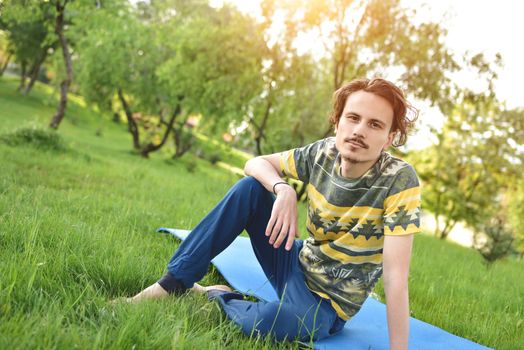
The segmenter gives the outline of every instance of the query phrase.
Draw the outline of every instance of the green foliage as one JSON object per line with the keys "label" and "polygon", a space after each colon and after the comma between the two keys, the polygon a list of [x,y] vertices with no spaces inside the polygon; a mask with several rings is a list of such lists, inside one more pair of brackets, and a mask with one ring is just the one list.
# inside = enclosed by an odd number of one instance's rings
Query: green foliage
{"label": "green foliage", "polygon": [[49,54],[53,52],[58,46],[58,42],[53,29],[53,24],[54,16],[53,7],[46,3],[42,2],[31,2],[19,0],[9,0],[2,4],[2,16],[0,16],[0,29],[5,32],[7,43],[5,51],[8,55],[14,56],[14,62],[18,63],[20,72],[22,78],[19,90],[25,89],[24,94],[29,92],[30,87],[26,88],[25,84],[26,77],[30,76],[33,81],[37,78],[46,79],[46,77],[39,74],[41,65],[43,64]]}
{"label": "green foliage", "polygon": [[230,7],[224,7],[218,10],[206,9],[202,12],[194,11],[191,16],[184,18],[174,18],[159,29],[160,40],[169,52],[168,58],[159,65],[157,73],[165,99],[180,99],[186,113],[203,115],[205,125],[212,128],[219,125],[222,129],[233,120],[241,120],[250,102],[260,91],[259,71],[261,67],[260,52],[263,42],[252,20]]}
{"label": "green foliage", "polygon": [[218,162],[221,161],[221,157],[219,153],[213,153],[209,155],[208,159],[210,163],[214,165]]}
{"label": "green foliage", "polygon": [[522,145],[522,138],[518,138],[523,129],[518,129],[518,124],[509,121],[492,92],[474,93],[466,89],[458,93],[453,109],[448,110],[444,126],[441,130],[433,130],[437,142],[430,147],[410,156],[412,161],[417,167],[418,174],[424,183],[423,205],[436,216],[444,219],[444,228],[437,225],[436,233],[444,239],[458,221],[463,221],[475,230],[481,231],[483,226],[491,217],[499,216],[502,206],[501,199],[509,184],[519,176],[522,160],[515,156]]}
{"label": "green foliage", "polygon": [[2,15],[0,18],[0,29],[6,32],[8,43],[8,49],[16,55],[18,62],[34,60],[39,56],[52,47],[56,47],[56,40],[53,32],[52,23],[54,18],[52,8],[46,4],[42,3],[28,4],[33,7],[27,8],[27,1],[17,0],[8,0],[3,4]]}
{"label": "green foliage", "polygon": [[516,242],[515,247],[522,257],[524,253],[524,184],[524,180],[520,179],[520,180],[509,187],[506,194],[508,197],[508,218],[509,224],[515,234]]}
{"label": "green foliage", "polygon": [[55,131],[36,126],[26,127],[20,128],[12,132],[0,136],[0,141],[10,146],[16,147],[19,146],[29,146],[48,151],[64,151],[68,149],[61,136]]}
{"label": "green foliage", "polygon": [[[324,63],[316,60],[310,53],[299,53],[295,46],[295,41],[298,33],[290,22],[286,22],[287,26],[281,26],[279,22],[280,18],[277,13],[280,9],[273,1],[262,1],[262,16],[259,28],[265,40],[264,48],[260,53],[263,62],[263,66],[260,73],[260,78],[263,83],[262,92],[252,100],[243,122],[232,126],[233,131],[237,126],[244,131],[235,131],[236,143],[242,147],[253,149],[256,154],[271,153],[285,149],[314,140],[318,137],[318,129],[326,129],[331,91],[323,67]],[[282,31],[277,33],[274,29],[280,26]],[[243,127],[247,124],[248,128]]]}
{"label": "green foliage", "polygon": [[421,99],[428,100],[436,104],[443,102],[449,97],[450,83],[447,73],[459,68],[442,40],[446,34],[445,28],[438,22],[415,23],[415,11],[404,8],[399,0],[376,0],[363,2],[328,0],[309,1],[305,0],[299,1],[290,0],[277,2],[272,0],[267,0],[274,7],[283,9],[289,13],[288,18],[294,18],[286,23],[297,33],[318,30],[321,34],[319,38],[328,52],[325,68],[331,78],[331,91],[338,89],[342,84],[355,78],[390,75],[395,68],[395,77],[400,74],[399,81],[409,93]]}
{"label": "green foliage", "polygon": [[140,112],[139,132],[143,134],[146,123],[156,119],[159,131],[150,135],[150,140],[157,140],[165,132],[168,119],[175,118],[173,129],[176,151],[175,156],[181,156],[192,144],[192,135],[185,130],[186,119],[192,115],[201,115],[206,129],[214,131],[218,128],[224,129],[233,120],[241,119],[251,99],[258,94],[260,62],[258,55],[261,40],[252,21],[231,7],[215,10],[203,3],[189,6],[184,2],[155,2],[149,7],[140,6],[137,12],[128,6],[115,13],[106,11],[98,11],[85,22],[85,26],[77,35],[80,43],[78,73],[82,91],[89,101],[95,102],[103,109],[114,109],[112,102],[115,91],[122,90],[132,112]]}
{"label": "green foliage", "polygon": [[489,266],[497,260],[501,259],[507,256],[511,253],[514,239],[512,232],[508,228],[506,222],[498,218],[496,219],[490,220],[488,224],[484,225],[482,232],[482,234],[477,234],[475,238],[475,246],[476,248],[485,260],[486,264]]}

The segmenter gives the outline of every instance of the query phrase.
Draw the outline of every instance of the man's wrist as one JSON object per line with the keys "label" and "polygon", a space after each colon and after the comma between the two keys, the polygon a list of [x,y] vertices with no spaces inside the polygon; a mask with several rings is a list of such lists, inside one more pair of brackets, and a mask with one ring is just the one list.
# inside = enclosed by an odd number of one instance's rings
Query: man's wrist
{"label": "man's wrist", "polygon": [[277,195],[281,189],[287,187],[291,188],[291,187],[288,183],[284,181],[280,181],[275,183],[272,188],[274,194]]}

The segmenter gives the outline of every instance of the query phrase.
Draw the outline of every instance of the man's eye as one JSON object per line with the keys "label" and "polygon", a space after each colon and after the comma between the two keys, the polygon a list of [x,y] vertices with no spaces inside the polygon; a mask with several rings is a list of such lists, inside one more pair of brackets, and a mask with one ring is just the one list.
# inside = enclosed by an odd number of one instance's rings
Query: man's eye
{"label": "man's eye", "polygon": [[371,122],[371,127],[374,128],[381,128],[381,124],[379,123],[377,123],[373,122],[372,124]]}

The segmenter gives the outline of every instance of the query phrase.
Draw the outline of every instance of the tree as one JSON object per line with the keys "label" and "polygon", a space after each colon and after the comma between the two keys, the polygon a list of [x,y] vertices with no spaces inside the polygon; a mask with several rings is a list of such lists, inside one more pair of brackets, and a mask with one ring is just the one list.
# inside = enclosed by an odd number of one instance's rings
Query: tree
{"label": "tree", "polygon": [[[15,54],[20,63],[22,72],[21,77],[21,88],[25,87],[26,74],[31,74],[30,89],[36,78],[40,67],[52,47],[59,46],[62,53],[64,72],[64,76],[60,84],[60,97],[56,112],[50,122],[50,127],[57,129],[64,117],[67,104],[67,96],[69,88],[73,81],[73,67],[70,43],[66,33],[66,28],[74,24],[74,20],[82,19],[88,14],[88,10],[94,8],[96,3],[89,0],[50,0],[46,1],[30,0],[8,0],[2,6],[2,15],[7,15],[6,20],[2,20],[7,28],[11,28],[10,33],[14,36],[9,42],[16,47]],[[29,62],[27,56],[33,57],[34,61],[31,70],[27,70]],[[32,48],[30,54],[22,54],[19,48]],[[53,35],[48,34],[53,27]]]}
{"label": "tree", "polygon": [[511,160],[516,163],[520,163],[521,166],[518,177],[511,180],[506,179],[507,187],[505,195],[507,202],[507,212],[509,224],[513,231],[516,239],[515,246],[521,260],[524,254],[524,180],[522,180],[522,164],[524,164],[524,149],[523,145],[524,135],[524,109],[515,109],[504,112],[503,117],[514,131],[514,136],[508,139],[507,144],[517,145],[516,150]]}
{"label": "tree", "polygon": [[8,47],[8,43],[6,37],[6,33],[0,30],[0,52],[1,56],[0,65],[0,77],[2,77],[11,59],[13,54],[12,52]]}
{"label": "tree", "polygon": [[60,84],[60,98],[56,113],[52,118],[49,126],[54,129],[58,128],[65,114],[67,103],[67,97],[70,85],[73,81],[73,74],[72,59],[68,41],[65,34],[65,18],[66,8],[70,0],[54,0],[49,3],[54,6],[56,12],[55,15],[55,24],[54,29],[60,45],[64,62],[66,75]]}
{"label": "tree", "polygon": [[323,72],[317,68],[317,63],[310,54],[298,52],[294,45],[297,33],[294,26],[289,25],[276,34],[273,27],[279,23],[275,21],[278,8],[273,1],[266,0],[261,3],[262,9],[262,19],[258,28],[265,41],[263,49],[260,53],[263,63],[261,78],[263,82],[262,93],[252,101],[245,120],[249,128],[247,133],[254,143],[255,153],[261,154],[303,143],[312,139],[311,130],[318,131],[318,125],[322,125],[329,96],[326,93]]}
{"label": "tree", "polygon": [[36,2],[29,5],[29,12],[26,6],[26,2],[19,0],[11,0],[3,4],[2,13],[0,20],[0,28],[6,32],[8,41],[7,48],[8,56],[2,68],[2,73],[11,57],[14,56],[16,62],[20,65],[21,71],[20,84],[17,90],[26,96],[31,90],[39,74],[42,65],[50,52],[54,51],[58,43],[54,35],[49,29],[49,24],[53,19],[53,13],[47,4]]}
{"label": "tree", "polygon": [[[78,69],[82,88],[87,98],[98,102],[99,106],[107,106],[116,92],[125,112],[135,149],[144,156],[161,148],[173,131],[176,148],[175,156],[179,157],[189,149],[191,142],[185,127],[189,115],[200,114],[209,130],[226,127],[233,120],[242,118],[250,100],[260,92],[258,74],[260,70],[259,43],[251,21],[230,7],[216,10],[202,3],[175,1],[154,3],[150,8],[142,4],[137,13],[129,8],[120,15],[114,16],[108,25],[103,15],[93,17],[89,26],[91,35],[84,36],[79,54],[82,59]],[[150,140],[142,141],[140,135],[147,130]],[[133,111],[140,111],[140,121],[137,116]]]}
{"label": "tree", "polygon": [[[261,63],[260,53],[263,48],[263,41],[252,20],[231,7],[225,6],[217,10],[206,7],[191,11],[192,17],[183,12],[182,19],[174,19],[167,24],[163,33],[173,39],[165,41],[172,54],[159,68],[158,72],[161,82],[160,87],[168,99],[181,98],[185,115],[200,114],[204,123],[203,128],[212,133],[227,128],[231,123],[241,121],[246,114],[251,103],[261,92],[261,81],[260,77]],[[175,134],[181,140],[182,124],[178,124]]]}
{"label": "tree", "polygon": [[[503,108],[496,98],[493,84],[496,77],[495,68],[480,55],[474,55],[471,60],[472,67],[476,67],[480,75],[486,79],[487,91],[478,93],[465,88],[456,88],[457,94],[454,99],[455,103],[445,116],[446,120],[441,130],[432,130],[437,139],[434,145],[411,156],[412,161],[416,164],[419,175],[424,183],[423,206],[433,213],[437,223],[436,234],[444,240],[457,222],[463,221],[477,231],[482,231],[493,217],[501,217],[500,212],[502,198],[512,180],[520,176],[522,165],[522,155],[518,157],[518,149],[522,150],[523,144],[522,131]],[[440,218],[444,218],[444,226],[440,227]]]}
{"label": "tree", "polygon": [[[365,1],[343,0],[290,0],[278,2],[277,6],[286,13],[287,24],[296,27],[299,33],[316,34],[324,49],[327,67],[332,83],[331,91],[338,89],[344,82],[366,76],[392,76],[413,96],[422,100],[430,100],[434,105],[446,104],[451,94],[451,81],[448,74],[460,68],[444,44],[442,38],[446,35],[446,31],[439,23],[429,22],[417,24],[413,21],[415,11],[403,8],[399,0],[373,0]],[[330,126],[321,133],[326,136],[332,131]]]}
{"label": "tree", "polygon": [[133,147],[136,151],[140,152],[142,148],[139,123],[133,109],[144,108],[149,110],[158,105],[154,103],[158,83],[154,71],[160,59],[152,31],[140,21],[127,5],[121,3],[111,8],[104,8],[94,13],[79,27],[73,33],[79,44],[78,54],[79,58],[76,73],[79,77],[78,83],[84,96],[89,102],[98,104],[102,111],[112,107],[113,96],[117,96],[126,117],[128,129],[132,137]]}

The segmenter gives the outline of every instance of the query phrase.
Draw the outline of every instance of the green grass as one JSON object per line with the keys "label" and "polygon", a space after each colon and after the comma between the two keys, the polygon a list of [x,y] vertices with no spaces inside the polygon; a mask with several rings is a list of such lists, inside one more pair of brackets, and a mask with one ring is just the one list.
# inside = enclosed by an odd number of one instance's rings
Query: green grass
{"label": "green grass", "polygon": [[[116,297],[134,294],[160,277],[177,244],[173,238],[153,233],[161,225],[188,229],[196,224],[236,180],[236,176],[211,165],[206,161],[187,157],[174,161],[165,154],[156,154],[148,161],[131,153],[131,140],[123,125],[113,124],[109,119],[84,106],[81,99],[75,97],[69,105],[68,113],[58,132],[63,147],[43,148],[34,142],[10,145],[0,141],[0,349],[57,348],[144,348],[209,349],[298,348],[297,344],[274,344],[264,339],[250,339],[228,322],[214,304],[194,295],[157,302],[148,302],[138,305],[109,305],[108,301]],[[523,305],[524,263],[508,260],[500,261],[487,270],[477,252],[421,234],[416,238],[410,280],[411,307],[413,316],[456,334],[497,349],[517,349],[524,344]],[[0,82],[0,135],[10,135],[21,127],[46,126],[55,109],[51,88],[39,85],[28,98],[15,94],[16,80],[3,78]],[[221,282],[220,276],[212,270],[203,283]],[[375,291],[383,299],[382,284]],[[300,232],[305,232],[303,212]],[[197,167],[189,171],[193,162]]]}

